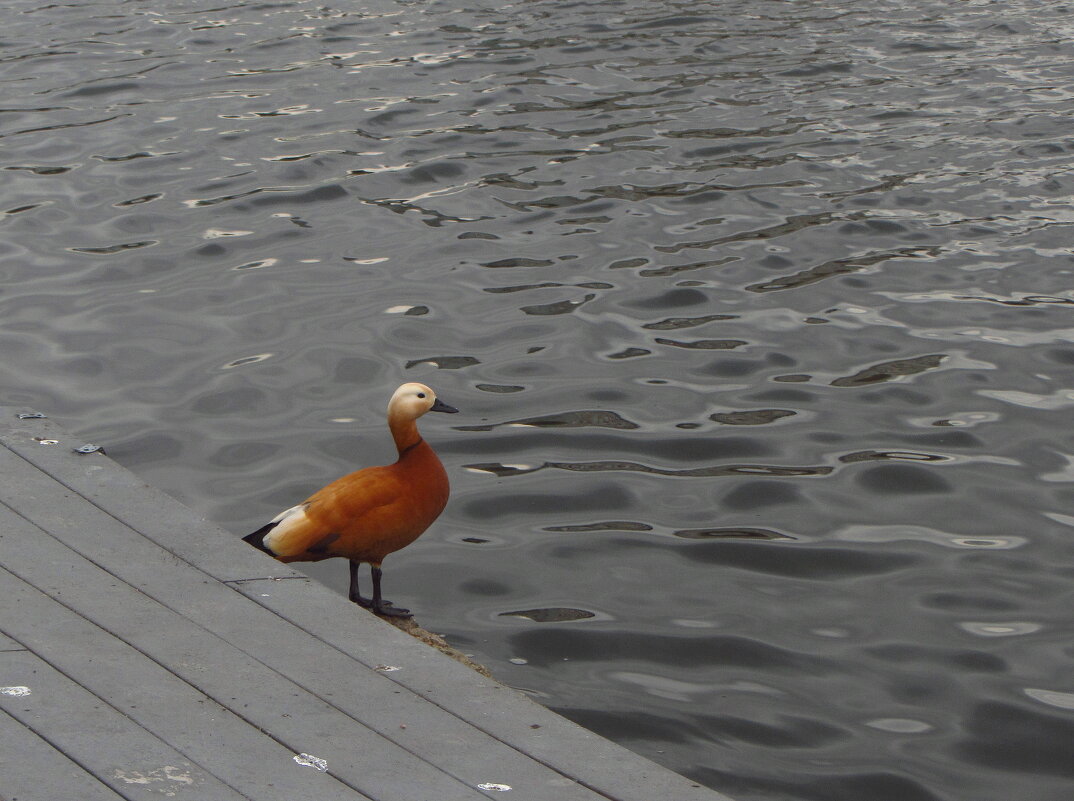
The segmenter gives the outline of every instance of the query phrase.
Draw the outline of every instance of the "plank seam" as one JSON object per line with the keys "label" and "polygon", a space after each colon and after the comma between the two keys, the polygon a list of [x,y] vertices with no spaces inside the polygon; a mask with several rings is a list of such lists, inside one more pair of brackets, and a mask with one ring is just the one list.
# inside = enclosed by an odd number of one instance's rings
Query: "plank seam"
{"label": "plank seam", "polygon": [[[240,592],[234,584],[258,580],[254,578],[232,579],[224,581],[210,574],[200,566],[153,538],[146,535],[133,525],[97,502],[95,498],[88,497],[44,466],[28,459],[8,442],[0,441],[4,447],[29,465],[90,504],[129,530],[146,539],[172,556],[180,562],[197,571],[210,580],[223,584],[245,599],[252,602],[311,637],[346,657],[371,670],[375,669],[375,665],[366,663],[360,657],[345,650],[319,635],[302,627],[274,609]],[[473,720],[468,719],[408,686],[389,674],[381,674],[404,690],[419,696],[425,701],[465,724],[473,728],[520,755],[541,765],[552,772],[603,798],[615,801],[615,796],[539,756],[532,754]],[[387,733],[373,728],[363,721],[358,720],[315,691],[304,687],[266,663],[256,656],[228,642],[230,645],[273,672],[278,674],[331,707],[420,760],[469,787],[469,783],[411,750],[407,745],[400,743]],[[141,588],[128,584],[151,600],[201,628],[213,637],[221,638],[195,620],[148,594]],[[50,532],[45,532],[58,542],[86,559],[100,569],[112,575],[111,571],[91,558],[72,548]],[[267,577],[275,579],[294,578],[309,579],[305,576],[289,576],[285,577]],[[121,469],[129,473],[123,466],[113,462]],[[25,519],[23,515],[12,509],[14,513]],[[142,654],[155,662],[148,654]],[[364,792],[356,788],[352,788],[359,792]],[[200,692],[196,686],[190,685]],[[115,637],[124,642],[123,638]],[[247,722],[256,727],[251,721]],[[167,666],[160,666],[167,670]]]}
{"label": "plank seam", "polygon": [[[152,732],[124,711],[82,684],[75,678],[45,656],[32,650],[24,645],[23,650],[31,653],[55,671],[128,721],[148,737],[160,742],[177,753],[204,772],[241,796],[253,801],[250,796],[198,763],[179,748]],[[45,734],[14,715],[6,708],[3,712],[34,733],[57,751],[65,756],[99,782],[123,798],[132,799],[118,788],[104,782],[91,768],[80,761],[73,755],[66,752]],[[35,586],[1,564],[0,569],[31,587],[38,592],[47,595],[41,588]],[[47,596],[99,629],[105,630],[52,596]],[[11,637],[17,642],[21,642],[17,637]]]}
{"label": "plank seam", "polygon": [[[83,559],[108,575],[112,576],[125,585],[139,593],[151,602],[182,618],[203,631],[209,636],[223,643],[241,653],[263,667],[279,676],[285,681],[312,697],[317,699],[340,714],[356,723],[374,735],[383,739],[456,782],[472,790],[476,789],[468,781],[442,766],[417,753],[404,743],[400,743],[387,732],[375,728],[365,721],[356,718],[350,713],[316,691],[304,686],[255,655],[250,653],[238,645],[229,642],[197,621],[166,603],[154,597],[141,588],[130,584],[87,555],[72,547],[46,529],[42,528],[0,499],[0,505],[8,510],[55,541],[62,547],[72,552],[79,558]],[[171,670],[168,666],[126,639],[97,622],[89,619],[60,599],[51,595],[45,590],[6,566],[0,566],[4,570],[63,606],[76,615],[84,619],[117,640],[123,643],[189,686],[197,692],[228,710],[238,718],[293,753],[298,753],[302,750],[293,748],[273,734],[265,730],[255,722],[212,695]],[[329,771],[333,778],[356,792],[375,800],[368,790],[357,787],[342,777],[333,774]],[[280,618],[290,625],[316,640],[325,642],[320,638],[303,629],[285,618]],[[105,510],[101,510],[122,525],[140,536],[144,536],[135,529]],[[267,608],[239,592],[235,588],[228,587],[244,600],[253,602],[263,609]],[[329,643],[323,643],[359,664],[365,664],[349,655]],[[479,731],[484,731],[471,722],[449,712],[455,718]],[[213,581],[219,581],[200,570],[196,565],[190,565]],[[505,743],[510,748],[528,758],[532,758],[510,745]],[[393,682],[406,691],[419,695],[403,685]],[[421,696],[426,702],[438,707],[435,703]],[[486,732],[482,732],[495,740],[500,741]],[[553,771],[560,775],[564,775],[559,771]],[[177,556],[180,561],[187,561]],[[225,586],[230,586],[222,582],[219,582]],[[293,578],[307,578],[303,576]],[[73,677],[67,676],[74,681]]]}
{"label": "plank seam", "polygon": [[[182,676],[175,673],[167,666],[135,645],[103,625],[86,617],[59,598],[51,595],[45,590],[19,574],[5,565],[0,565],[0,569],[62,606],[74,615],[84,620],[89,624],[130,648],[189,687],[202,696],[211,700],[243,722],[269,739],[275,742],[284,749],[294,754],[300,753],[300,749],[295,749],[253,721],[247,718],[239,712],[195,685]],[[212,776],[226,786],[245,798],[251,798],[246,793],[204,766],[199,762],[192,758],[179,747],[148,729],[128,714],[91,690],[44,655],[34,651],[34,655],[74,683],[101,700],[106,705],[125,717],[150,736],[160,741],[180,754],[192,764],[196,765],[208,775]],[[355,787],[343,778],[334,774],[329,771],[329,775],[338,782],[363,796],[375,801],[375,798],[359,788]],[[39,529],[45,534],[55,539],[49,532]],[[152,602],[160,604],[156,600],[146,595]],[[7,505],[0,501],[3,506],[10,509]],[[211,636],[217,636],[206,630]],[[136,586],[132,589],[140,591]],[[67,546],[61,540],[61,545]],[[169,610],[176,614],[175,610]],[[14,638],[18,642],[22,642]]]}
{"label": "plank seam", "polygon": [[84,765],[72,755],[65,752],[41,732],[28,725],[17,717],[13,715],[6,709],[0,709],[3,714],[16,723],[31,732],[57,752],[79,768],[94,781],[106,790],[130,801],[129,796],[124,795],[120,790],[109,785],[95,775],[91,769]]}

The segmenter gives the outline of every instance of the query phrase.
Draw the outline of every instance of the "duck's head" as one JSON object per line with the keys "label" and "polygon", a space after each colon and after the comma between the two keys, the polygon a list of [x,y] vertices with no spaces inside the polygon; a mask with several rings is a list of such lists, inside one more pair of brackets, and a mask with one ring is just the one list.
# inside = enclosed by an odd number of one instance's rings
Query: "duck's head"
{"label": "duck's head", "polygon": [[421,383],[412,382],[403,384],[396,390],[388,404],[388,412],[389,418],[415,420],[430,411],[450,413],[457,413],[458,410],[440,401],[432,389]]}

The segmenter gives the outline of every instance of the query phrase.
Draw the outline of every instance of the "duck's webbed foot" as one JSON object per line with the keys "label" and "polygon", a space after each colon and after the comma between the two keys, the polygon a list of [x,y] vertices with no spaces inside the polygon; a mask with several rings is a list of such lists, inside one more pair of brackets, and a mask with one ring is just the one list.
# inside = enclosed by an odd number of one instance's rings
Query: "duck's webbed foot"
{"label": "duck's webbed foot", "polygon": [[382,599],[381,587],[382,571],[379,564],[375,563],[371,563],[371,571],[373,583],[373,598],[371,607],[374,612],[380,615],[388,617],[408,618],[413,616],[408,609],[400,607],[396,607],[389,601]]}
{"label": "duck's webbed foot", "polygon": [[369,607],[377,614],[388,617],[409,618],[414,617],[408,609],[400,607],[395,607],[392,602],[382,599],[380,605],[372,604]]}
{"label": "duck's webbed foot", "polygon": [[396,606],[390,601],[383,599],[381,593],[381,587],[382,571],[379,565],[371,564],[374,593],[372,598],[366,598],[360,594],[358,584],[358,569],[361,563],[350,559],[350,583],[348,596],[351,601],[379,615],[387,617],[408,618],[414,616],[408,609]]}

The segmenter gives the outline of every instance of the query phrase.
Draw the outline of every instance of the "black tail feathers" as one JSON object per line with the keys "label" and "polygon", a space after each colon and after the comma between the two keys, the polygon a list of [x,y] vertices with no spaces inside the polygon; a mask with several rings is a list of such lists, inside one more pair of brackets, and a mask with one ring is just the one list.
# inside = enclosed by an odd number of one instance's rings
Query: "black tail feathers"
{"label": "black tail feathers", "polygon": [[271,522],[256,531],[244,537],[243,540],[249,544],[268,554],[273,555],[271,550],[264,544],[264,538],[277,524],[277,522]]}

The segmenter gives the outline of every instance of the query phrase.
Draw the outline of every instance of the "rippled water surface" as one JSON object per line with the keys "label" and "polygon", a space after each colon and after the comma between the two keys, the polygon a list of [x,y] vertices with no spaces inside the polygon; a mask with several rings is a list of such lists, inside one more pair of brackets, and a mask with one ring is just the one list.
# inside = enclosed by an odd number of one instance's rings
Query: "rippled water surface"
{"label": "rippled water surface", "polygon": [[[1074,791],[1074,559],[1074,210],[1072,206],[1074,9],[1061,2],[645,2],[638,0],[491,2],[15,2],[0,10],[0,388],[0,403],[44,411],[211,519],[242,535],[341,472],[393,458],[382,408],[400,380],[426,380],[463,413],[423,421],[454,479],[453,503],[426,537],[385,564],[388,595],[544,705],[742,801],[1068,801]],[[326,562],[310,572],[342,591],[346,568]]]}

